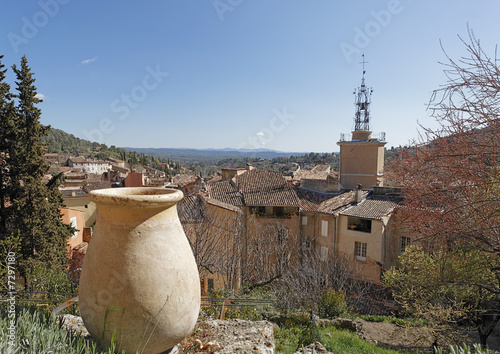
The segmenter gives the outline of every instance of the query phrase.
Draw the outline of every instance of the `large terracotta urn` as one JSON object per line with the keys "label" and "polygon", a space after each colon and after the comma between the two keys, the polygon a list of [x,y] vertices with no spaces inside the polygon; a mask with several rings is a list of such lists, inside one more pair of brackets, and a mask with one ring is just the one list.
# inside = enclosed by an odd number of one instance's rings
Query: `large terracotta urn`
{"label": "large terracotta urn", "polygon": [[174,189],[140,187],[136,188],[115,188],[91,191],[89,197],[97,206],[97,222],[84,259],[79,286],[79,307],[85,325],[92,337],[105,346],[115,343],[117,352],[136,353],[161,353],[176,345],[194,329],[200,309],[200,288],[199,275],[193,254],[178,217],[176,204],[183,198],[182,192]]}

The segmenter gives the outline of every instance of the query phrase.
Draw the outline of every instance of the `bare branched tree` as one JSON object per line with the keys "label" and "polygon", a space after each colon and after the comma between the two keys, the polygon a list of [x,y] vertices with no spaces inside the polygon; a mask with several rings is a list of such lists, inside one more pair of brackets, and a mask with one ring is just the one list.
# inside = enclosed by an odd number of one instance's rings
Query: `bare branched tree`
{"label": "bare branched tree", "polygon": [[[485,293],[488,298],[492,295],[500,296],[500,270],[498,266],[500,257],[500,118],[500,70],[496,53],[492,58],[484,51],[474,33],[469,28],[467,40],[460,38],[468,54],[457,61],[446,55],[447,62],[443,63],[448,82],[434,92],[429,105],[434,117],[439,125],[438,129],[425,129],[419,142],[402,153],[400,157],[392,161],[391,178],[404,187],[408,203],[396,213],[399,220],[413,237],[419,239],[429,253],[434,250],[471,249],[481,251],[497,260],[483,264],[494,275],[493,280],[485,282],[480,279],[467,278],[464,285]],[[491,315],[497,323],[500,319],[500,307]]]}
{"label": "bare branched tree", "polygon": [[361,312],[362,307],[366,305],[367,301],[373,294],[375,286],[371,284],[354,279],[353,274],[360,273],[353,262],[344,257],[337,257],[326,261],[321,259],[321,257],[316,251],[305,251],[302,255],[302,260],[299,267],[289,268],[279,280],[274,288],[278,305],[283,308],[312,310],[318,314],[320,301],[326,289],[331,289],[344,292],[348,303],[354,312]]}
{"label": "bare branched tree", "polygon": [[229,206],[219,206],[208,203],[199,195],[185,197],[179,207],[179,215],[192,249],[201,275],[207,274],[215,277],[223,282],[223,286],[227,288],[234,288],[238,286],[241,272],[241,241],[243,233],[242,212],[237,208]]}
{"label": "bare branched tree", "polygon": [[247,246],[246,263],[245,282],[251,284],[249,290],[271,283],[275,280],[280,278],[287,269],[291,267],[295,267],[299,261],[299,235],[287,224],[278,220],[274,220],[267,222],[257,217],[251,216],[248,221],[247,230],[249,230]]}

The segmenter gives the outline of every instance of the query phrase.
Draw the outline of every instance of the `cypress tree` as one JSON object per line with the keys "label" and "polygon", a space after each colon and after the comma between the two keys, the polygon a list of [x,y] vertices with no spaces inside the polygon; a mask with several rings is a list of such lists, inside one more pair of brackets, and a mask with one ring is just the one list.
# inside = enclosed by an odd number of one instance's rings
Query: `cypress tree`
{"label": "cypress tree", "polygon": [[17,137],[16,122],[16,113],[14,104],[10,90],[10,85],[4,82],[6,70],[2,62],[3,55],[0,55],[0,241],[7,239],[9,219],[11,219],[9,215],[10,208],[7,206],[10,204],[12,192],[10,177],[13,171],[10,167],[11,163],[11,156],[13,156],[13,150],[18,141]]}
{"label": "cypress tree", "polygon": [[66,253],[68,236],[72,233],[72,228],[62,222],[60,208],[63,204],[63,199],[57,187],[60,180],[61,174],[55,177],[47,184],[42,181],[49,168],[43,158],[43,145],[40,138],[47,136],[50,126],[45,126],[40,123],[41,111],[35,105],[41,101],[37,96],[34,77],[28,65],[27,59],[23,56],[19,70],[14,64],[13,68],[17,78],[16,84],[17,96],[17,123],[20,143],[16,148],[12,160],[14,174],[12,177],[14,190],[12,203],[15,213],[14,228],[12,235],[20,239],[19,250],[22,260],[19,264],[21,273],[25,278],[30,267],[40,266],[53,269],[64,270],[68,264]]}

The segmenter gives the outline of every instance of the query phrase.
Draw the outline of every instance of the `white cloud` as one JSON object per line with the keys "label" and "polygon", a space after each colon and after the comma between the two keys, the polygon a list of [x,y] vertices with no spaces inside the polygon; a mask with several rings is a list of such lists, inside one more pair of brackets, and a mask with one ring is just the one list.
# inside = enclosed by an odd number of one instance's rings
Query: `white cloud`
{"label": "white cloud", "polygon": [[35,98],[43,100],[47,97],[43,94],[39,93],[38,93],[35,95]]}
{"label": "white cloud", "polygon": [[266,145],[266,142],[264,141],[265,133],[263,132],[259,132],[257,133],[256,134],[256,135],[258,139],[260,144],[262,145]]}
{"label": "white cloud", "polygon": [[98,59],[97,55],[96,57],[88,59],[82,61],[81,64],[85,64],[83,65],[88,64],[94,62]]}

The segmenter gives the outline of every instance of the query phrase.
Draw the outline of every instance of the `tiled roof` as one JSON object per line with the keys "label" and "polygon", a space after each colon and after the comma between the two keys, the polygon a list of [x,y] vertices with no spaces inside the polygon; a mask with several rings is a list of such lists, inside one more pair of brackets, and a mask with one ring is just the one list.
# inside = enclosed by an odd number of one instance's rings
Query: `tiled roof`
{"label": "tiled roof", "polygon": [[373,196],[368,198],[356,205],[340,213],[343,215],[375,220],[380,220],[384,217],[388,215],[393,211],[395,207],[402,203],[403,198],[399,197],[377,196]]}
{"label": "tiled roof", "polygon": [[206,186],[209,196],[214,199],[222,202],[236,206],[243,206],[243,200],[241,195],[236,189],[234,185],[229,181],[224,181],[220,181],[210,182],[206,184]]}
{"label": "tiled roof", "polygon": [[206,198],[205,201],[206,199],[207,204],[215,205],[215,206],[229,210],[234,212],[241,213],[242,213],[242,210],[238,207],[234,206],[230,204],[224,203],[218,200],[210,198]]}
{"label": "tiled roof", "polygon": [[235,183],[237,188],[243,196],[245,205],[250,206],[293,206],[300,207],[300,202],[293,188],[286,182],[281,174],[277,172],[258,169],[252,169],[235,177]]}
{"label": "tiled roof", "polygon": [[84,190],[81,188],[77,188],[79,189],[73,188],[75,189],[60,189],[61,195],[62,193],[63,198],[67,199],[72,198],[83,198],[87,197],[88,193]]}
{"label": "tiled roof", "polygon": [[112,170],[117,172],[124,173],[128,173],[129,171],[129,169],[128,168],[124,168],[116,165],[112,165]]}
{"label": "tiled roof", "polygon": [[113,184],[113,183],[109,181],[89,181],[91,182],[86,183],[84,187],[84,189],[88,192],[92,191],[93,190],[111,188]]}
{"label": "tiled roof", "polygon": [[178,174],[172,178],[172,182],[173,184],[177,184],[181,188],[186,186],[201,179],[199,176],[192,174],[189,175],[185,174]]}
{"label": "tiled roof", "polygon": [[332,198],[332,195],[328,195],[322,194],[312,191],[306,190],[296,186],[295,190],[300,201],[300,207],[302,211],[309,212],[317,212],[320,205],[327,200]]}
{"label": "tiled roof", "polygon": [[338,176],[338,172],[330,170],[330,166],[327,164],[318,164],[311,170],[305,170],[301,169],[295,172],[293,177],[295,180],[308,179],[318,179],[322,180],[327,179],[327,176],[331,176],[334,177]]}
{"label": "tiled roof", "polygon": [[349,207],[354,203],[356,196],[356,191],[347,191],[349,192],[342,193],[331,198],[325,201],[319,206],[318,211],[319,212],[327,214],[337,215],[341,212]]}
{"label": "tiled roof", "polygon": [[203,199],[200,195],[192,195],[190,196],[185,196],[181,201],[177,203],[179,219],[184,224],[188,223],[203,222],[206,218],[206,214],[205,205]]}

